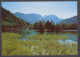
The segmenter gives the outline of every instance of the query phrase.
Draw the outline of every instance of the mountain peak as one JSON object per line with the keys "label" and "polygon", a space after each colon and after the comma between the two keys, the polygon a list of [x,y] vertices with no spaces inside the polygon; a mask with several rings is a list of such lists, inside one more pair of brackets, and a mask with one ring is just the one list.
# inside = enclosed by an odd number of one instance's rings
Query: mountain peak
{"label": "mountain peak", "polygon": [[14,14],[21,14],[23,13],[17,12]]}
{"label": "mountain peak", "polygon": [[33,13],[25,14],[21,13],[23,14],[20,13],[20,15],[18,11],[16,15],[16,13],[13,15],[15,15],[19,18],[24,20],[32,24],[36,23],[34,22],[39,22],[41,20],[42,21],[44,19],[46,23],[47,20],[52,21],[50,20],[54,21],[55,24],[58,23],[64,19],[61,19],[55,15],[48,15],[42,16],[39,14]]}

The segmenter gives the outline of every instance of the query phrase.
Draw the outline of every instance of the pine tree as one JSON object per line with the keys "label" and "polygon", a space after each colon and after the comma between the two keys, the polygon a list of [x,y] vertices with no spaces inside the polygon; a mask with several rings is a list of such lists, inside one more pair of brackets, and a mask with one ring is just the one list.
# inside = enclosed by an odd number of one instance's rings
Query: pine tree
{"label": "pine tree", "polygon": [[48,21],[50,20],[48,20],[45,25],[45,28],[49,31],[51,31],[52,26],[50,22]]}
{"label": "pine tree", "polygon": [[39,23],[39,31],[40,33],[44,33],[44,28],[41,20]]}

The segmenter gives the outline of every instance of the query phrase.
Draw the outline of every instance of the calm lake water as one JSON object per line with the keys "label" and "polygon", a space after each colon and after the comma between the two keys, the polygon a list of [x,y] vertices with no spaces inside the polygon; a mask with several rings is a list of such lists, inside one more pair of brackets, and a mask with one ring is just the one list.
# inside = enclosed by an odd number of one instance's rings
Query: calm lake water
{"label": "calm lake water", "polygon": [[[70,38],[64,41],[62,40],[59,40],[60,44],[61,43],[69,42],[67,43],[72,42],[73,42],[77,43],[78,41],[77,30],[65,30],[63,31],[56,34],[58,34],[63,36],[64,35],[65,35]],[[39,33],[34,30],[23,30],[23,34],[22,32],[23,37],[18,40],[28,40],[27,37],[33,35],[37,34]]]}

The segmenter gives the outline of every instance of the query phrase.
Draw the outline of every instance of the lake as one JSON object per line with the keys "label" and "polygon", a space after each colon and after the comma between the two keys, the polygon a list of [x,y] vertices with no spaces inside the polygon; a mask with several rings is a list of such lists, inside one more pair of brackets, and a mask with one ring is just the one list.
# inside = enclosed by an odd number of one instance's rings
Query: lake
{"label": "lake", "polygon": [[[78,41],[77,30],[66,30],[62,31],[56,34],[63,35],[61,36],[66,35],[68,37],[70,38],[66,40],[59,40],[60,43],[71,43],[72,42],[77,43]],[[18,40],[22,40],[33,41],[31,40],[30,40],[26,37],[31,36],[39,33],[35,31],[37,30],[21,30],[24,32],[20,33],[24,36]],[[53,35],[55,33],[54,31]],[[51,32],[51,34],[52,34],[52,33]]]}

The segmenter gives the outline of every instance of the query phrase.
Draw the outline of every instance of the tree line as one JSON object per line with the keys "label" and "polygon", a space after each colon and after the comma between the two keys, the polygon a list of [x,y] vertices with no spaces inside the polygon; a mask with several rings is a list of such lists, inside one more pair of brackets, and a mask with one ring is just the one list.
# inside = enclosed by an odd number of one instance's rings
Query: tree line
{"label": "tree line", "polygon": [[47,22],[41,21],[37,22],[33,24],[33,29],[37,30],[41,33],[48,32],[56,32],[54,31],[58,32],[64,30],[77,30],[77,24],[64,24],[66,23],[62,24],[54,24],[54,21],[51,21],[50,23],[49,19]]}

